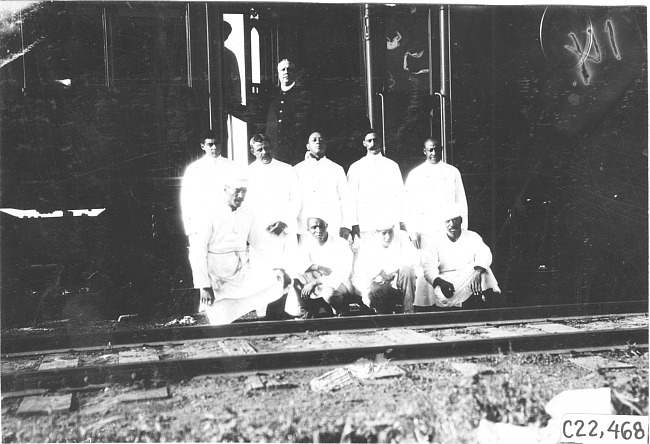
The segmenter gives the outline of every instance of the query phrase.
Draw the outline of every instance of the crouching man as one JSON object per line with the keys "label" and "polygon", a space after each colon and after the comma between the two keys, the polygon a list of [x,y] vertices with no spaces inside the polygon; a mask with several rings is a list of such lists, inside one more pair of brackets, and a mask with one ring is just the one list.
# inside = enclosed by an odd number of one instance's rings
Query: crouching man
{"label": "crouching man", "polygon": [[412,313],[416,286],[416,279],[415,268],[420,264],[420,252],[414,246],[410,240],[407,233],[396,228],[392,222],[376,222],[374,231],[366,234],[362,239],[354,262],[351,286],[355,295],[361,296],[363,304],[361,309],[367,306],[380,314],[388,314],[398,312]]}
{"label": "crouching man", "polygon": [[308,235],[301,237],[292,276],[296,277],[293,281],[295,296],[291,301],[287,300],[287,312],[305,318],[318,317],[321,311],[330,316],[337,314],[347,314],[349,310],[349,292],[344,282],[348,280],[351,272],[353,255],[348,242],[337,235],[330,235],[327,222],[321,217],[310,217],[306,218]]}
{"label": "crouching man", "polygon": [[223,191],[220,196],[216,196],[216,206],[204,215],[198,235],[197,247],[192,253],[196,255],[194,262],[198,268],[195,279],[195,287],[200,288],[200,311],[205,311],[210,323],[214,325],[230,323],[248,312],[255,310],[265,314],[268,305],[282,296],[283,290],[283,280],[271,269],[252,269],[249,264],[247,242],[250,236],[253,216],[247,209],[241,207],[247,191],[247,180],[243,171],[235,170],[225,178]]}
{"label": "crouching man", "polygon": [[422,266],[424,275],[418,279],[416,287],[415,311],[425,311],[452,308],[475,309],[475,308],[492,307],[495,303],[496,294],[501,293],[497,282],[490,268],[492,261],[491,251],[478,234],[472,231],[463,229],[461,211],[456,204],[442,211],[446,229],[432,237],[432,242],[422,249]]}

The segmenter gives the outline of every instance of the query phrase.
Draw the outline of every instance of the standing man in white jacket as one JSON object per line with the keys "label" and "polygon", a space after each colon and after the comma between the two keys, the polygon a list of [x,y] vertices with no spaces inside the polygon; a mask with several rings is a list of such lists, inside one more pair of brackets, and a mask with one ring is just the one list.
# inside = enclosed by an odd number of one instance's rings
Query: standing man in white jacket
{"label": "standing man in white jacket", "polygon": [[360,234],[373,232],[377,220],[391,220],[397,229],[404,226],[403,208],[405,196],[404,184],[398,164],[382,154],[382,145],[381,140],[377,132],[371,128],[364,135],[363,144],[367,151],[366,155],[351,165],[348,171],[347,177],[355,215],[354,225],[352,231],[355,237]]}
{"label": "standing man in white jacket", "polygon": [[462,228],[467,229],[468,225],[468,206],[461,175],[458,169],[442,161],[442,148],[438,140],[428,137],[424,142],[423,152],[426,157],[425,162],[412,170],[406,179],[407,209],[408,207],[407,228],[410,236],[417,248],[427,242],[427,238],[437,233],[445,230],[445,221],[442,213],[442,209],[454,204],[460,211],[462,219]]}
{"label": "standing man in white jacket", "polygon": [[335,236],[339,235],[345,239],[349,239],[353,223],[354,213],[348,185],[343,168],[326,157],[326,143],[320,132],[313,132],[309,137],[307,145],[307,152],[303,161],[293,167],[299,180],[302,196],[302,203],[299,217],[300,231],[301,236],[308,234],[307,219],[311,214],[322,214],[327,221],[330,233]]}
{"label": "standing man in white jacket", "polygon": [[201,148],[205,154],[187,167],[182,180],[180,197],[181,209],[185,232],[188,237],[189,249],[189,259],[192,270],[194,283],[196,286],[197,278],[197,264],[192,260],[197,256],[192,254],[192,250],[197,248],[197,234],[207,213],[215,204],[215,195],[223,194],[224,179],[235,167],[234,162],[221,156],[221,144],[213,130],[203,130],[200,135]]}
{"label": "standing man in white jacket", "polygon": [[243,206],[251,211],[254,216],[251,232],[251,245],[250,258],[253,266],[264,266],[276,269],[287,270],[287,255],[297,247],[297,219],[301,206],[301,192],[297,177],[292,167],[288,164],[275,159],[270,138],[262,134],[255,134],[250,141],[250,149],[256,159],[248,168],[248,193]]}

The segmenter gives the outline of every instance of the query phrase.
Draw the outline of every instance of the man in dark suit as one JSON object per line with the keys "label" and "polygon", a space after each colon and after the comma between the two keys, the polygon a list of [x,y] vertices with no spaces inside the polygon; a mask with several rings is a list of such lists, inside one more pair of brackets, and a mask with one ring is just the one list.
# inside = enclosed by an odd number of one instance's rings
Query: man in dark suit
{"label": "man in dark suit", "polygon": [[296,82],[296,67],[291,61],[284,59],[277,66],[280,85],[269,107],[267,117],[267,124],[265,133],[272,140],[277,159],[293,165],[304,159],[305,154],[304,141],[311,131],[313,115],[313,99],[311,93]]}

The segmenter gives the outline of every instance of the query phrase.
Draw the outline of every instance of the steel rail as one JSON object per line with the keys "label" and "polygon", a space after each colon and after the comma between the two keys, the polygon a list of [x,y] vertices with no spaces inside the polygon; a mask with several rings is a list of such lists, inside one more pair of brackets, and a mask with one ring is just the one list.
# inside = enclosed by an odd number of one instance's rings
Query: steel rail
{"label": "steel rail", "polygon": [[481,323],[486,324],[494,324],[520,321],[543,320],[559,320],[566,317],[587,316],[598,316],[648,313],[648,300],[619,302],[506,308],[425,313],[344,317],[303,320],[238,322],[219,326],[197,326],[167,327],[143,330],[104,331],[70,334],[41,334],[24,337],[2,337],[2,355],[51,350],[67,350],[80,347],[84,348],[156,343],[200,339],[287,334],[311,331],[338,331],[380,328],[432,326],[437,325],[441,328]]}
{"label": "steel rail", "polygon": [[74,352],[81,353],[126,349],[143,346],[155,347],[169,345],[179,345],[199,341],[210,341],[222,339],[239,339],[252,340],[260,338],[315,332],[339,332],[366,333],[394,328],[408,328],[431,331],[464,328],[499,327],[550,322],[583,321],[609,320],[613,317],[624,316],[645,316],[645,313],[627,313],[618,315],[617,314],[578,316],[567,316],[552,318],[545,317],[539,318],[506,320],[486,322],[446,323],[423,323],[413,326],[390,325],[386,327],[347,328],[339,329],[303,330],[295,332],[275,332],[268,334],[258,334],[223,336],[185,337],[178,339],[155,341],[132,342],[121,344],[108,344],[96,346],[81,346],[57,349],[35,350],[2,354],[2,358],[7,359],[22,358]]}
{"label": "steel rail", "polygon": [[81,391],[93,386],[104,387],[105,383],[117,383],[141,380],[151,383],[157,381],[176,381],[204,374],[229,374],[316,367],[348,365],[363,357],[384,353],[394,362],[426,361],[445,358],[497,354],[590,350],[634,345],[647,348],[648,340],[648,327],[638,328],[611,329],[549,334],[541,334],[496,338],[468,339],[453,341],[365,346],[352,348],[343,348],[233,355],[207,358],[190,358],[155,361],[143,363],[115,364],[69,368],[53,370],[36,370],[3,372],[1,376],[1,387],[4,392],[10,392],[36,389],[69,390],[76,387]]}

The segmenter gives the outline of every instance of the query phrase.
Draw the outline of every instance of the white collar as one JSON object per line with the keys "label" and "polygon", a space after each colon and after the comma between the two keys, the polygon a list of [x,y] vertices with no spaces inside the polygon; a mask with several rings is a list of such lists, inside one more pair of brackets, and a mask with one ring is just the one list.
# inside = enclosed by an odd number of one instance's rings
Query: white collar
{"label": "white collar", "polygon": [[286,92],[293,88],[295,85],[295,81],[290,85],[286,86],[280,85],[282,91]]}
{"label": "white collar", "polygon": [[308,150],[305,155],[305,160],[311,160],[315,162],[318,162],[324,160],[322,159],[326,159],[326,155],[324,155],[320,158],[318,159],[312,155]]}

